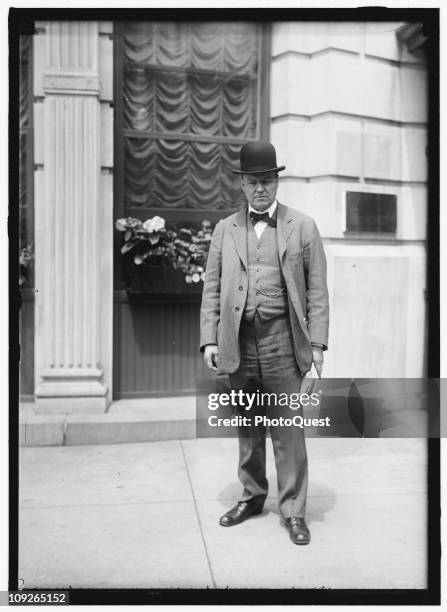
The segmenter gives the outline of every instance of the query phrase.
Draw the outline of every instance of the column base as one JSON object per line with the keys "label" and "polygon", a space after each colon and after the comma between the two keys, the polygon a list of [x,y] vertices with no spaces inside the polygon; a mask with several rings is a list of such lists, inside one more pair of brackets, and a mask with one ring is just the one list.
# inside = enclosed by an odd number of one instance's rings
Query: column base
{"label": "column base", "polygon": [[35,413],[40,414],[69,414],[92,413],[104,413],[108,406],[108,385],[101,380],[103,370],[99,368],[46,368],[42,370],[40,383],[35,388]]}
{"label": "column base", "polygon": [[35,397],[35,414],[88,414],[103,413],[107,410],[108,404],[107,397]]}

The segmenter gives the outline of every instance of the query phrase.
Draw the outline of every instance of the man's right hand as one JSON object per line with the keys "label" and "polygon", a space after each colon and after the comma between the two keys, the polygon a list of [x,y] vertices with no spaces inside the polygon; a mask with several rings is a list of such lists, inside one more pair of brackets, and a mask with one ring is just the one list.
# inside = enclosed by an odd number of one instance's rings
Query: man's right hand
{"label": "man's right hand", "polygon": [[218,349],[218,345],[207,345],[204,350],[204,360],[207,366],[213,371],[217,371]]}

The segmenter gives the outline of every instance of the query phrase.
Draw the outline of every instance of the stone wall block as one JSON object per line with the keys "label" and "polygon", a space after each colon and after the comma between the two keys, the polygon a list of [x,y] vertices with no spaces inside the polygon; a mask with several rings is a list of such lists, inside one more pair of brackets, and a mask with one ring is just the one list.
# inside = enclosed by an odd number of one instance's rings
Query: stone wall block
{"label": "stone wall block", "polygon": [[421,62],[420,58],[413,54],[408,52],[406,45],[401,43],[397,37],[396,32],[403,24],[403,22],[369,22],[365,24],[365,54],[385,60],[417,64]]}
{"label": "stone wall block", "polygon": [[292,118],[290,119],[282,118],[272,125],[270,138],[276,149],[277,153],[277,159],[282,160],[286,168],[281,174],[283,176],[306,177],[308,173],[308,166],[307,155],[309,151],[308,134],[308,128],[309,122],[302,121]]}
{"label": "stone wall block", "polygon": [[45,51],[46,39],[44,33],[37,33],[33,35],[33,95],[36,97],[41,97],[44,95],[43,88],[43,77],[45,66]]}
{"label": "stone wall block", "polygon": [[287,114],[307,115],[309,111],[309,94],[310,90],[309,83],[309,58],[292,55],[286,57],[282,57],[272,62],[271,73],[270,106],[272,118]]}
{"label": "stone wall block", "polygon": [[417,240],[424,241],[426,237],[427,211],[428,204],[427,193],[427,185],[419,185],[417,186],[403,186],[399,191],[397,206],[397,238],[405,240]]}
{"label": "stone wall block", "polygon": [[114,145],[113,138],[113,130],[114,112],[113,108],[107,103],[101,103],[100,107],[101,121],[101,168],[113,168]]}
{"label": "stone wall block", "polygon": [[[114,237],[113,210],[113,175],[111,171],[103,169],[100,178],[100,204],[98,214],[98,242],[106,256],[99,258],[99,277],[101,281],[101,294],[110,300],[101,311],[109,316],[100,316],[99,334],[100,338],[100,345],[99,354],[102,367],[104,380],[113,381],[113,318],[112,314],[113,284],[113,241]],[[112,402],[112,385],[109,384],[107,390],[107,403]]]}
{"label": "stone wall block", "polygon": [[100,99],[103,101],[113,102],[113,98],[114,94],[113,89],[113,64],[114,66],[113,57],[113,40],[106,36],[100,36],[99,41],[99,65],[100,87]]}
{"label": "stone wall block", "polygon": [[427,138],[427,132],[425,128],[407,128],[402,130],[401,137],[402,161],[402,180],[407,181],[427,181],[428,177]]}
{"label": "stone wall block", "polygon": [[390,126],[372,126],[363,134],[363,171],[365,179],[401,180],[401,157],[400,134],[400,128],[394,128]]}
{"label": "stone wall block", "polygon": [[[326,248],[328,263],[330,300],[332,305],[331,332],[325,370],[325,377],[367,377],[396,378],[410,376],[419,377],[423,375],[420,340],[423,336],[424,309],[422,288],[424,284],[423,267],[417,264],[424,255],[424,246],[405,246],[328,244]],[[420,351],[408,361],[407,352],[417,347]],[[377,289],[371,292],[371,286]]]}
{"label": "stone wall block", "polygon": [[361,156],[362,144],[361,139],[362,139],[360,131],[353,126],[349,126],[349,129],[338,128],[335,132],[335,150],[334,154],[335,158],[334,163],[335,169],[334,174],[339,176],[360,177],[362,170]]}
{"label": "stone wall block", "polygon": [[401,103],[399,111],[399,120],[403,122],[409,122],[426,123],[428,119],[428,115],[427,74],[426,69],[413,67],[405,66],[400,69],[399,73],[400,97]]}
{"label": "stone wall block", "polygon": [[44,105],[41,100],[39,100],[33,104],[33,127],[34,165],[43,165],[44,161],[45,131]]}
{"label": "stone wall block", "polygon": [[102,21],[98,22],[99,33],[102,34],[113,34],[113,21]]}
{"label": "stone wall block", "polygon": [[292,51],[300,53],[312,54],[326,51],[330,47],[354,53],[360,53],[363,48],[363,33],[365,24],[353,22],[349,23],[341,22],[280,22],[274,24],[272,52],[273,56]]}

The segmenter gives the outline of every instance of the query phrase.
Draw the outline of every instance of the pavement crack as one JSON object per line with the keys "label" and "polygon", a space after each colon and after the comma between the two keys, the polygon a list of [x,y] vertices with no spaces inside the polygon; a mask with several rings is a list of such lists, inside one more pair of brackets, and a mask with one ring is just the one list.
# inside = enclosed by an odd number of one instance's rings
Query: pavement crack
{"label": "pavement crack", "polygon": [[200,516],[197,502],[189,468],[187,461],[185,452],[182,440],[179,440],[180,445],[183,457],[185,468],[187,475],[190,487],[196,514],[200,532],[206,556],[211,578],[213,584],[213,588],[217,588],[217,586],[212,567],[207,545]]}

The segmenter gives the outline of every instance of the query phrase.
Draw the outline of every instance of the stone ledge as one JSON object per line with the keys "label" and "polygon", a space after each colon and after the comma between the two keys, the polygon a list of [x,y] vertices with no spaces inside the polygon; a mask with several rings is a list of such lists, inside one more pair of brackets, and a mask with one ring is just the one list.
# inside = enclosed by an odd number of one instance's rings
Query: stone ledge
{"label": "stone ledge", "polygon": [[25,403],[20,406],[20,446],[84,445],[91,444],[111,444],[194,438],[196,434],[195,415],[195,396],[178,396],[176,397],[150,398],[131,400],[121,400],[113,402],[106,413],[98,414],[35,414],[35,404]]}
{"label": "stone ledge", "polygon": [[55,446],[64,444],[64,415],[39,415],[31,413],[27,413],[20,417],[20,430],[21,432],[20,445],[29,446]]}
{"label": "stone ledge", "polygon": [[195,420],[170,420],[166,419],[161,421],[152,421],[130,420],[121,422],[116,420],[99,422],[86,421],[82,422],[67,422],[66,429],[65,444],[70,446],[79,445],[129,443],[194,438],[196,431]]}

